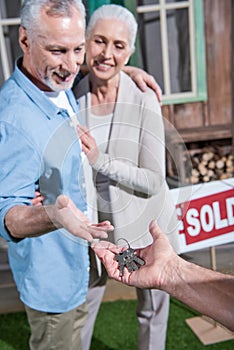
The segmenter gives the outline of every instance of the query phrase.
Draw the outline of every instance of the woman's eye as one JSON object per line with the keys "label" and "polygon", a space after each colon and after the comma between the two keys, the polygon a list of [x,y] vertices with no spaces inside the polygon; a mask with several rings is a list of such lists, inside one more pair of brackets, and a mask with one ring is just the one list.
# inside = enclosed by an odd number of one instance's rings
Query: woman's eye
{"label": "woman's eye", "polygon": [[124,48],[124,46],[120,45],[116,45],[116,48],[120,50],[123,50]]}
{"label": "woman's eye", "polygon": [[99,39],[95,39],[95,43],[99,44],[103,43],[103,40]]}

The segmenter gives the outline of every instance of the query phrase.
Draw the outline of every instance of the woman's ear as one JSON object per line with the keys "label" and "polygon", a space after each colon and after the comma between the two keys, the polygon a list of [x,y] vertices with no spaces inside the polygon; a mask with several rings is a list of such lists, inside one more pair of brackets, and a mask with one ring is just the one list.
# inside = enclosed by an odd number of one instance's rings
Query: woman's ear
{"label": "woman's ear", "polygon": [[129,54],[125,60],[124,64],[125,66],[128,62],[131,56],[135,51],[135,48],[131,49],[131,50]]}
{"label": "woman's ear", "polygon": [[21,26],[19,28],[19,40],[18,38],[19,44],[21,48],[24,53],[24,54],[29,50],[30,44],[27,32],[25,28]]}

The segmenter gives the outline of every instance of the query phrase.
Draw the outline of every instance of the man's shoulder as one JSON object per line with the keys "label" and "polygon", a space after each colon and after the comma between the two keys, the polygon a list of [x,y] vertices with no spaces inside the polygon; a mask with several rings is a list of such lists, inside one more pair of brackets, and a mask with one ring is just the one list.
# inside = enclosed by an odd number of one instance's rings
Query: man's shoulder
{"label": "man's shoulder", "polygon": [[23,91],[19,83],[15,77],[15,75],[13,72],[12,74],[4,83],[0,89],[0,98],[3,99],[14,99],[12,98],[18,99],[23,95]]}
{"label": "man's shoulder", "polygon": [[1,111],[0,109],[1,121],[5,115],[5,119],[9,114],[5,111],[9,110],[9,111],[14,109],[20,111],[19,106],[20,97],[21,95],[20,90],[14,79],[9,78],[3,85],[0,90],[0,99]]}

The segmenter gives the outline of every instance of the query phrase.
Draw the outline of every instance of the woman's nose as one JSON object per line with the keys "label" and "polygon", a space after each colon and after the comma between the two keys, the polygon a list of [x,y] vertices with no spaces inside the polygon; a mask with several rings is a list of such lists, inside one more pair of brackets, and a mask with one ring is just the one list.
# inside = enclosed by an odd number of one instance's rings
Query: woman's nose
{"label": "woman's nose", "polygon": [[108,44],[107,46],[106,44],[104,51],[103,49],[103,54],[105,58],[110,58],[112,55],[113,54],[112,45]]}

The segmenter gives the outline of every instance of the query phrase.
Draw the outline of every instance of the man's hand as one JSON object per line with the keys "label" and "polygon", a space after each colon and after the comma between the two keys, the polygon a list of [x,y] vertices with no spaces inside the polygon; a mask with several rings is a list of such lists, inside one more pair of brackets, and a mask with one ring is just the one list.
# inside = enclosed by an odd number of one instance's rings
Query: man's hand
{"label": "man's hand", "polygon": [[[160,87],[153,76],[149,74],[140,68],[132,66],[124,66],[123,71],[131,77],[131,78],[139,88],[141,90],[145,93],[147,86],[152,89],[155,93],[160,104],[161,107],[162,105],[162,91]],[[89,72],[87,66],[82,66],[81,69],[82,75],[84,76]]]}
{"label": "man's hand", "polygon": [[55,204],[54,215],[53,221],[54,221],[56,226],[65,228],[67,230],[72,234],[79,237],[91,242],[96,238],[107,238],[108,236],[107,232],[113,230],[113,226],[111,225],[109,221],[106,221],[96,224],[91,223],[87,217],[78,209],[70,198],[64,195],[60,195],[57,199]]}
{"label": "man's hand", "polygon": [[125,66],[123,70],[126,74],[128,74],[138,87],[144,92],[146,91],[147,86],[152,89],[155,93],[160,104],[161,107],[162,103],[162,91],[160,87],[157,83],[153,76],[149,74],[143,70],[139,68],[131,66]]}
{"label": "man's hand", "polygon": [[115,245],[108,242],[100,242],[92,244],[92,248],[104,264],[109,276],[114,279],[123,283],[126,284],[141,288],[154,288],[161,289],[161,286],[165,278],[174,278],[171,275],[172,271],[170,268],[177,256],[170,244],[168,238],[164,235],[155,221],[150,224],[150,229],[153,239],[153,243],[145,248],[137,250],[136,252],[139,257],[145,261],[145,265],[141,266],[138,270],[130,273],[125,266],[124,276],[121,276],[118,266],[118,262],[114,259],[115,254],[120,252],[120,248]]}

